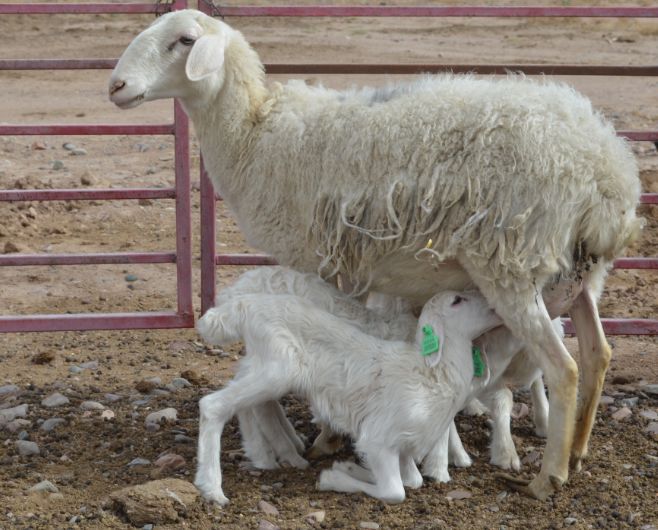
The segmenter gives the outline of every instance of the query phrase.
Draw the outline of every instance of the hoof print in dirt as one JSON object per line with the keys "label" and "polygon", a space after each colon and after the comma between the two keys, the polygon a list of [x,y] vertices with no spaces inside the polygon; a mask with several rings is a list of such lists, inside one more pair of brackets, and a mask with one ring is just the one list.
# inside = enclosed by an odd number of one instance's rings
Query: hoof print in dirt
{"label": "hoof print in dirt", "polygon": [[148,482],[144,484],[124,488],[110,494],[116,512],[121,513],[134,525],[139,526],[151,523],[156,524],[174,523],[179,521],[181,517],[185,517],[189,510],[198,502],[198,491],[191,483],[183,480],[170,478]]}

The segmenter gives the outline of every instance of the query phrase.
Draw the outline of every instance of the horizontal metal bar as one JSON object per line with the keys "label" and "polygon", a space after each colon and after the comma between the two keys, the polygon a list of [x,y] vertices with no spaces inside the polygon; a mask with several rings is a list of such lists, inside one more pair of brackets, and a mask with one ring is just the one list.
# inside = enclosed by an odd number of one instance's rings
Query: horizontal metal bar
{"label": "horizontal metal bar", "polygon": [[216,265],[275,265],[278,263],[272,257],[260,254],[218,254],[215,258]]}
{"label": "horizontal metal bar", "polygon": [[645,193],[647,194],[642,194],[640,198],[640,204],[658,204],[658,193]]}
{"label": "horizontal metal bar", "polygon": [[222,17],[239,16],[247,17],[266,16],[307,17],[628,17],[635,18],[658,17],[658,8],[654,7],[530,7],[492,6],[324,6],[317,5],[313,6],[215,6],[213,13]]}
{"label": "horizontal metal bar", "polygon": [[56,265],[87,265],[110,264],[141,264],[172,263],[176,263],[176,254],[172,252],[168,253],[162,252],[126,253],[97,253],[75,254],[8,254],[0,255],[0,266],[33,266]]}
{"label": "horizontal metal bar", "polygon": [[135,188],[121,189],[109,188],[107,189],[71,189],[19,190],[0,190],[0,202],[5,201],[43,201],[66,200],[111,200],[134,199],[171,199],[176,197],[175,188]]}
{"label": "horizontal metal bar", "polygon": [[317,74],[385,74],[408,75],[426,73],[437,73],[444,72],[506,75],[509,71],[522,72],[529,75],[602,76],[658,76],[658,65],[633,66],[625,65],[584,65],[496,64],[489,65],[473,64],[325,64],[265,64],[267,74],[294,74],[298,75]]}
{"label": "horizontal metal bar", "polygon": [[626,258],[619,258],[614,261],[614,268],[619,269],[658,269],[658,258],[650,257],[630,257]]}
{"label": "horizontal metal bar", "polygon": [[[523,72],[529,75],[571,75],[578,76],[585,75],[608,76],[658,76],[658,65],[584,65],[498,64],[489,65],[475,64],[303,64],[265,64],[266,71],[270,74],[395,74],[408,75],[424,73],[437,73],[449,71],[456,73],[496,74],[503,75],[510,71]],[[45,59],[15,60],[0,60],[0,70],[66,70],[89,69],[113,69],[117,59]]]}
{"label": "horizontal metal bar", "polygon": [[0,332],[43,332],[66,331],[104,330],[138,329],[189,328],[194,327],[194,315],[180,315],[174,312],[138,312],[136,313],[115,313],[44,315],[11,316],[0,316]]}
{"label": "horizontal metal bar", "polygon": [[[607,335],[658,335],[658,320],[646,319],[629,319],[601,318],[604,330]],[[565,326],[565,333],[573,335],[575,330],[570,319],[562,319]]]}
{"label": "horizontal metal bar", "polygon": [[92,69],[113,69],[118,61],[117,59],[5,59],[0,61],[0,70],[69,70]]}
{"label": "horizontal metal bar", "polygon": [[6,136],[27,135],[61,135],[65,136],[74,135],[170,135],[174,134],[174,124],[156,124],[152,125],[128,124],[81,124],[79,125],[0,125],[0,135]]}
{"label": "horizontal metal bar", "polygon": [[618,136],[621,136],[633,141],[649,141],[654,142],[658,141],[658,130],[640,131],[620,130],[616,132]]}
{"label": "horizontal metal bar", "polygon": [[40,3],[26,4],[0,4],[0,14],[27,14],[31,15],[38,14],[134,14],[167,12],[167,4],[143,3],[98,3],[94,4],[86,3],[73,3],[69,4],[55,3]]}

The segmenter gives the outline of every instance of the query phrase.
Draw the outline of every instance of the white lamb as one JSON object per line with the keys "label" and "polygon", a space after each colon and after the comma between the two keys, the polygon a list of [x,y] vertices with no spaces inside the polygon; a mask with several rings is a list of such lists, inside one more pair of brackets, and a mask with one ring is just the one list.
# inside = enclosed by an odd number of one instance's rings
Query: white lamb
{"label": "white lamb", "polygon": [[[414,462],[423,458],[441,438],[447,439],[450,423],[478,383],[475,379],[471,352],[473,339],[501,322],[484,298],[475,293],[446,292],[435,296],[426,304],[419,319],[415,343],[381,340],[362,332],[348,322],[314,306],[303,298],[287,295],[245,295],[234,297],[215,309],[199,330],[204,337],[215,344],[244,340],[247,351],[236,376],[225,388],[200,400],[198,468],[195,483],[206,499],[222,505],[228,502],[222,490],[219,460],[221,434],[225,423],[240,410],[279,398],[292,391],[308,398],[315,416],[337,431],[352,436],[357,452],[364,457],[368,469],[349,463],[338,463],[320,474],[318,489],[351,492],[361,491],[387,502],[402,502],[405,497],[404,487],[419,488],[423,482]],[[435,334],[439,341],[422,356],[423,340],[427,334]]]}
{"label": "white lamb", "polygon": [[[583,97],[564,85],[515,77],[491,80],[465,76],[438,76],[380,89],[337,91],[296,82],[266,88],[262,63],[239,31],[198,11],[184,10],[163,15],[133,40],[123,54],[109,80],[110,99],[123,109],[154,99],[178,97],[195,125],[208,174],[235,214],[249,244],[272,254],[281,263],[306,272],[341,275],[360,290],[371,290],[408,298],[420,306],[437,291],[479,289],[515,336],[527,346],[529,357],[542,369],[550,394],[549,433],[540,473],[528,484],[510,477],[509,482],[534,497],[547,498],[567,480],[570,465],[577,470],[587,451],[588,441],[611,352],[603,334],[596,306],[607,268],[637,234],[641,225],[634,212],[641,192],[637,167],[629,147]],[[578,336],[582,370],[581,399],[577,410],[578,368],[550,321],[569,310]]]}
{"label": "white lamb", "polygon": [[[417,320],[403,301],[376,293],[369,297],[367,307],[341,292],[315,275],[302,273],[283,267],[260,267],[242,274],[233,284],[222,289],[216,301],[217,308],[212,308],[199,320],[198,327],[201,335],[211,341],[214,335],[213,326],[222,320],[216,316],[225,312],[221,306],[228,301],[245,294],[283,294],[300,296],[319,308],[347,321],[365,333],[381,339],[412,341],[416,332]],[[491,449],[491,463],[505,469],[520,469],[520,462],[510,433],[510,415],[512,407],[512,396],[508,386],[518,387],[532,384],[536,431],[541,435],[546,426],[547,404],[539,369],[526,359],[519,341],[501,328],[484,334],[476,342],[487,354],[490,377],[485,385],[479,384],[476,396],[481,398],[489,409],[493,423]],[[238,413],[245,452],[255,468],[272,469],[278,467],[278,463],[286,463],[303,469],[309,464],[301,457],[304,447],[277,402],[271,402]],[[471,461],[452,423],[448,447],[439,446],[423,460],[423,474],[438,481],[449,482],[448,461],[460,467],[470,467]],[[554,322],[562,336],[560,320]],[[329,443],[320,436],[314,446],[319,442]],[[517,356],[524,360],[520,363]]]}

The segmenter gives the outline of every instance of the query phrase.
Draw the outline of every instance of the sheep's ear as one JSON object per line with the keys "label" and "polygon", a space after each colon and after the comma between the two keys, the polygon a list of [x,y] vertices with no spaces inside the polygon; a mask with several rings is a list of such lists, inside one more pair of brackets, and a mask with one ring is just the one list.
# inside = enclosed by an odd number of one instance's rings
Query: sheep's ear
{"label": "sheep's ear", "polygon": [[200,80],[220,70],[223,66],[226,41],[226,36],[223,34],[212,34],[210,35],[205,35],[196,40],[187,59],[185,71],[189,80],[194,81]]}
{"label": "sheep's ear", "polygon": [[445,331],[441,322],[434,322],[431,324],[425,324],[421,329],[421,335],[419,339],[420,354],[424,356],[427,366],[431,368],[435,367],[441,360],[445,341]]}

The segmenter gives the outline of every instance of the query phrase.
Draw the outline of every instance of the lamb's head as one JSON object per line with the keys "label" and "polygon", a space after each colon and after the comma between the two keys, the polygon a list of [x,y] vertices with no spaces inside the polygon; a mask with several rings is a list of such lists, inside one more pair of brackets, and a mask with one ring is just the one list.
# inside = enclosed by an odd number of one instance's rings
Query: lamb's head
{"label": "lamb's head", "polygon": [[[426,302],[419,318],[416,336],[416,346],[424,353],[428,366],[434,366],[440,361],[446,339],[446,331],[452,337],[463,339],[470,342],[487,331],[502,324],[501,320],[491,308],[485,298],[476,291],[463,292],[445,291],[436,295]],[[434,335],[437,340],[435,346],[425,347],[434,343]]]}
{"label": "lamb's head", "polygon": [[195,10],[182,10],[166,14],[157,19],[134,39],[123,53],[111,76],[109,84],[109,99],[121,108],[132,108],[146,101],[174,97],[189,101],[204,93],[209,93],[209,85],[219,91],[224,79],[223,65],[225,49],[234,31],[224,23]]}

